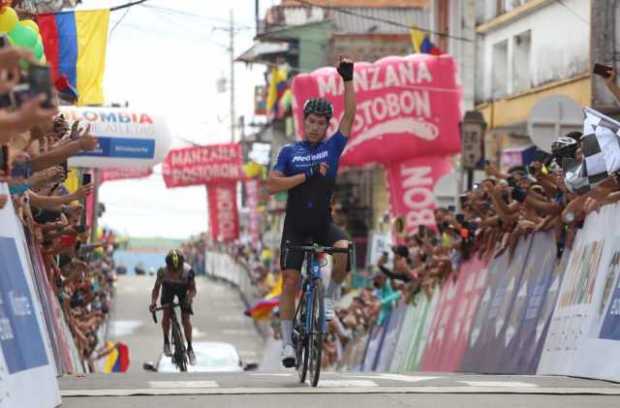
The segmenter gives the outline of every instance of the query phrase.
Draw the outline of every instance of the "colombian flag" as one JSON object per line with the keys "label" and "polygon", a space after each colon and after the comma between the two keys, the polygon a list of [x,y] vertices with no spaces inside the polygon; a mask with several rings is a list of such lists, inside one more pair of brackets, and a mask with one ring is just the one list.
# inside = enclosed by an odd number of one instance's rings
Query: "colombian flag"
{"label": "colombian flag", "polygon": [[248,309],[244,312],[245,315],[251,317],[256,320],[261,320],[268,319],[271,315],[272,311],[275,307],[279,306],[280,302],[279,296],[281,295],[283,287],[283,276],[280,274],[271,292],[267,294],[265,298],[258,302],[252,307]]}
{"label": "colombian flag", "polygon": [[416,28],[412,28],[410,31],[411,40],[414,53],[421,53],[437,55],[441,55],[442,51],[433,44],[430,39],[429,33],[420,30]]}
{"label": "colombian flag", "polygon": [[126,372],[129,366],[129,352],[128,348],[126,344],[122,343],[115,344],[109,341],[106,344],[109,353],[105,358],[103,362],[102,371],[107,374],[112,373],[122,373]]}
{"label": "colombian flag", "polygon": [[[37,15],[37,21],[43,41],[46,59],[52,68],[53,79],[55,84],[66,82],[69,87],[78,91],[78,105],[100,105],[104,103],[103,85],[110,10],[93,10],[91,11],[72,11]],[[66,90],[59,86],[61,92]]]}
{"label": "colombian flag", "polygon": [[287,89],[288,85],[288,71],[286,67],[276,67],[274,66],[270,75],[266,103],[267,113],[272,117],[278,117],[278,103]]}

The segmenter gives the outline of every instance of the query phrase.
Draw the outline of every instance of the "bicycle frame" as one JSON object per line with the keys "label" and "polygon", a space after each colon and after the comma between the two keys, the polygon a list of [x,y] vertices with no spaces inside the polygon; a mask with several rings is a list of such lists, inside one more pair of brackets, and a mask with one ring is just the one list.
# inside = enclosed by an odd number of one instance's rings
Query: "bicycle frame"
{"label": "bicycle frame", "polygon": [[[309,305],[313,297],[315,288],[315,281],[322,279],[321,271],[321,267],[316,257],[315,253],[311,252],[306,254],[306,273],[302,287],[306,290],[303,291],[305,298],[305,304]],[[311,327],[312,315],[312,308],[306,308],[305,327],[306,329]],[[321,328],[323,331],[324,327]]]}

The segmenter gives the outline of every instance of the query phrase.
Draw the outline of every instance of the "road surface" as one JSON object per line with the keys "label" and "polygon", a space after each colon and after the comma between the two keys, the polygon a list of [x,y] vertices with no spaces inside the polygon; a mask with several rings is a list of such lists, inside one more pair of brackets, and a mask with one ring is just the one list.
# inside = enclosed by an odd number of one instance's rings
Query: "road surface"
{"label": "road surface", "polygon": [[[105,375],[99,374],[82,377],[68,376],[60,379],[64,407],[117,408],[152,408],[157,406],[186,408],[203,407],[257,408],[266,407],[333,407],[344,408],[461,407],[492,408],[535,407],[553,408],[592,407],[620,407],[620,385],[607,382],[558,377],[530,376],[490,376],[431,373],[386,374],[380,373],[323,373],[318,389],[298,383],[296,373],[278,369],[276,365],[266,364],[267,370],[230,374],[161,374],[142,371],[142,362],[157,360],[161,347],[161,332],[152,322],[146,310],[154,277],[122,277],[118,283],[110,336],[128,343],[131,351],[132,365],[128,374]],[[242,315],[244,306],[235,290],[228,285],[200,279],[195,318],[197,340],[225,341],[236,345],[246,362],[259,362],[273,357],[276,346],[263,341],[251,321]]]}

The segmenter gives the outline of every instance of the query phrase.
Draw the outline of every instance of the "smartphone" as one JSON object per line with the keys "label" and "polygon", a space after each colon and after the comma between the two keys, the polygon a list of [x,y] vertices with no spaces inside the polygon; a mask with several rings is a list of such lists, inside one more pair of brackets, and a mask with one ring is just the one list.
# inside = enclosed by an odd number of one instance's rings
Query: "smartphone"
{"label": "smartphone", "polygon": [[68,175],[68,162],[66,159],[61,165],[63,169],[65,176],[66,178]]}
{"label": "smartphone", "polygon": [[10,174],[9,163],[9,149],[8,145],[3,145],[0,149],[0,170],[1,174],[7,176]]}
{"label": "smartphone", "polygon": [[1,34],[0,37],[0,49],[3,48],[8,47],[10,44],[8,36],[5,34]]}
{"label": "smartphone", "polygon": [[86,173],[82,175],[82,185],[86,185],[90,184],[92,179],[91,174],[87,173]]}
{"label": "smartphone", "polygon": [[613,70],[613,67],[597,63],[595,63],[593,69],[593,73],[602,77],[607,78],[611,76],[610,71]]}
{"label": "smartphone", "polygon": [[28,68],[28,76],[32,98],[40,94],[45,94],[45,99],[41,106],[48,109],[53,107],[52,98],[52,84],[50,67],[48,65],[30,64]]}

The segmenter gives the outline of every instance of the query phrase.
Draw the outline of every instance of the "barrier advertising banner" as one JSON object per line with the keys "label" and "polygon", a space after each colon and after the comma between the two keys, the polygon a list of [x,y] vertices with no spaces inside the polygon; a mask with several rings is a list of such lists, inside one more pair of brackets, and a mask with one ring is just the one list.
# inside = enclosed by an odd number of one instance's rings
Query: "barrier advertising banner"
{"label": "barrier advertising banner", "polygon": [[426,347],[420,369],[424,371],[458,371],[461,365],[462,358],[467,346],[470,330],[472,326],[480,297],[486,286],[487,272],[486,262],[474,258],[462,264],[456,282],[450,281],[444,284],[429,335],[429,342]]}
{"label": "barrier advertising banner", "polygon": [[499,370],[499,361],[505,348],[505,334],[508,323],[508,319],[516,296],[515,288],[519,287],[531,244],[531,239],[522,239],[518,244],[512,257],[507,251],[492,261],[489,267],[489,274],[488,283],[478,309],[469,338],[469,346],[463,358],[462,370],[466,371],[491,373]]}
{"label": "barrier advertising banner", "polygon": [[[53,407],[61,404],[56,377],[56,369],[43,317],[42,308],[35,290],[29,265],[24,236],[10,200],[0,212],[0,364],[4,369],[0,374],[0,383],[3,383],[4,391],[1,402],[6,406]],[[7,184],[0,184],[0,194],[8,194]],[[36,393],[31,387],[36,383]]]}
{"label": "barrier advertising banner", "polygon": [[566,262],[557,263],[556,247],[554,234],[550,232],[536,234],[533,238],[533,242],[520,285],[515,289],[516,297],[512,310],[508,319],[508,324],[505,334],[505,347],[503,355],[498,363],[499,372],[507,374],[513,373],[528,374],[535,374],[540,354],[541,337],[550,320],[551,314],[556,301],[563,270]]}
{"label": "barrier advertising banner", "polygon": [[207,187],[209,210],[210,230],[211,238],[220,242],[227,242],[236,240],[239,235],[239,220],[237,208],[236,191],[236,184],[233,182],[215,184]]}
{"label": "barrier advertising banner", "polygon": [[414,233],[419,225],[425,225],[430,226],[435,224],[433,209],[437,208],[433,191],[437,181],[447,174],[452,172],[453,167],[449,157],[425,157],[408,160],[387,167],[387,177],[390,194],[390,207],[392,215],[405,217],[406,233]]}
{"label": "barrier advertising banner", "polygon": [[[386,57],[374,63],[356,62],[354,81],[357,103],[357,111],[351,137],[341,159],[341,165],[365,165],[372,162],[387,164],[412,158],[433,155],[449,155],[460,151],[459,124],[461,117],[460,107],[462,91],[457,79],[456,61],[449,55],[435,56],[423,54],[417,54],[404,57]],[[307,74],[299,74],[293,79],[294,111],[298,133],[300,133],[304,103],[307,99],[319,97],[328,99],[334,105],[334,113],[328,134],[334,133],[344,113],[343,82],[335,68],[326,67]]]}
{"label": "barrier advertising banner", "polygon": [[242,168],[242,153],[241,144],[225,144],[183,148],[170,150],[163,163],[163,175],[165,183],[168,188],[236,181],[243,179],[244,175]]}
{"label": "barrier advertising banner", "polygon": [[620,360],[620,340],[617,336],[618,327],[617,322],[619,312],[618,283],[620,251],[620,234],[615,230],[608,227],[620,223],[620,205],[605,206],[600,212],[591,214],[586,220],[575,241],[564,277],[538,368],[538,374],[556,374],[598,378],[616,381],[620,381],[620,372],[617,365]]}
{"label": "barrier advertising banner", "polygon": [[415,308],[415,313],[411,316],[414,321],[414,328],[408,335],[410,339],[409,347],[407,353],[406,362],[403,371],[418,371],[426,345],[433,317],[435,313],[439,298],[438,291],[435,291],[431,299],[424,295],[419,296]]}
{"label": "barrier advertising banner", "polygon": [[385,372],[389,371],[390,365],[394,355],[398,339],[407,307],[406,305],[401,305],[392,310],[389,321],[384,322],[385,327],[385,335],[382,347],[380,351],[376,368],[376,372]]}

